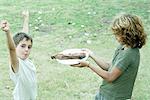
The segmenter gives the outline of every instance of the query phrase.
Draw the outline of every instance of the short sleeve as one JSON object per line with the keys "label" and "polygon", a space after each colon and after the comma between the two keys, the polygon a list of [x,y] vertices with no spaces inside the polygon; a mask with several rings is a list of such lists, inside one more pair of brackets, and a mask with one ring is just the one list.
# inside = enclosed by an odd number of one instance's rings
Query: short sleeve
{"label": "short sleeve", "polygon": [[122,71],[126,70],[131,63],[132,59],[132,57],[133,57],[131,52],[130,49],[129,49],[122,51],[118,56],[118,57],[114,65],[114,66],[118,68]]}

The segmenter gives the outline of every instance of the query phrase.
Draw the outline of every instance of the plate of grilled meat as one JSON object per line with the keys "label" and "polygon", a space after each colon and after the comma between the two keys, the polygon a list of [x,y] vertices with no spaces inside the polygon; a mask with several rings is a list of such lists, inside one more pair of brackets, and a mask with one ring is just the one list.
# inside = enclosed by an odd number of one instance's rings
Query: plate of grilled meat
{"label": "plate of grilled meat", "polygon": [[66,50],[65,50],[59,53],[52,56],[51,57],[52,59],[56,59],[59,63],[69,65],[71,65],[78,64],[80,61],[85,60],[83,61],[87,60],[87,59],[89,56],[88,52],[84,51],[86,50],[80,49],[68,49]]}

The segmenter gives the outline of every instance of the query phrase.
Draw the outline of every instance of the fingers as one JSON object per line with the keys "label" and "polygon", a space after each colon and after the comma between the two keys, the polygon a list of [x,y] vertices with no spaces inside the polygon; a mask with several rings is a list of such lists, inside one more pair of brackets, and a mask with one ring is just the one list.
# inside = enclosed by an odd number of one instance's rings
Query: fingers
{"label": "fingers", "polygon": [[84,51],[87,52],[89,50],[87,48],[83,48],[81,49],[84,53]]}
{"label": "fingers", "polygon": [[0,27],[3,28],[6,26],[7,22],[6,20],[2,20],[0,24]]}
{"label": "fingers", "polygon": [[75,64],[69,66],[78,67],[82,65],[79,63]]}
{"label": "fingers", "polygon": [[6,25],[7,21],[8,20],[2,20],[1,23],[5,23]]}
{"label": "fingers", "polygon": [[89,49],[86,48],[82,49],[84,52],[88,53],[89,57],[91,57],[94,53]]}
{"label": "fingers", "polygon": [[88,53],[92,53],[90,52],[92,51],[86,48],[84,48],[82,49],[81,50]]}
{"label": "fingers", "polygon": [[0,24],[0,28],[4,31],[6,32],[9,31],[9,22],[8,24],[7,20],[2,20]]}
{"label": "fingers", "polygon": [[29,12],[30,11],[26,10],[22,12],[23,17],[28,17],[29,16]]}
{"label": "fingers", "polygon": [[77,67],[81,67],[79,68],[89,66],[89,62],[87,61],[82,61],[77,64],[76,64],[70,66]]}
{"label": "fingers", "polygon": [[89,61],[82,61],[79,63],[83,66],[88,66],[89,65]]}
{"label": "fingers", "polygon": [[84,66],[80,63],[72,65],[69,66],[76,67],[80,67],[78,68],[86,67]]}

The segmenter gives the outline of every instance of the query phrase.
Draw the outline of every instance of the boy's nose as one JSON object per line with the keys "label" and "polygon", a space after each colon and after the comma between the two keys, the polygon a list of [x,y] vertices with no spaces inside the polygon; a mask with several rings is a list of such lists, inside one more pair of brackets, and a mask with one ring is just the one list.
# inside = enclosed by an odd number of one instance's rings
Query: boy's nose
{"label": "boy's nose", "polygon": [[24,49],[27,51],[30,49],[27,47]]}

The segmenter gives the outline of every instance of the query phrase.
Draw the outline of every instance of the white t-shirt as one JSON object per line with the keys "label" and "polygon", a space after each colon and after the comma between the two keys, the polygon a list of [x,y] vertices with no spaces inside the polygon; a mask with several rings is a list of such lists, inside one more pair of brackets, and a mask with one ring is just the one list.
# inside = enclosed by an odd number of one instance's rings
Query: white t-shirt
{"label": "white t-shirt", "polygon": [[17,73],[14,73],[10,65],[10,77],[13,81],[15,85],[15,88],[13,92],[14,100],[36,100],[37,92],[37,88],[36,73],[36,69],[32,62],[28,59],[23,60],[19,58],[18,57],[19,61],[19,69]]}

